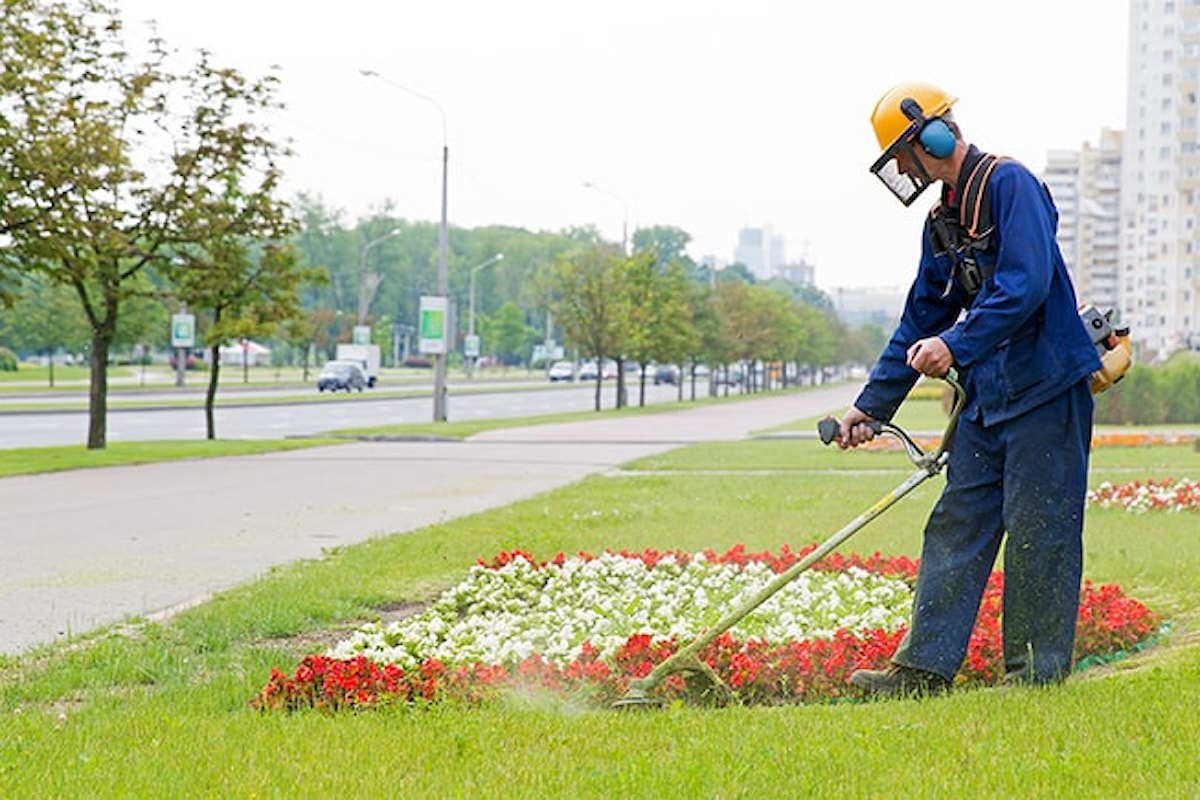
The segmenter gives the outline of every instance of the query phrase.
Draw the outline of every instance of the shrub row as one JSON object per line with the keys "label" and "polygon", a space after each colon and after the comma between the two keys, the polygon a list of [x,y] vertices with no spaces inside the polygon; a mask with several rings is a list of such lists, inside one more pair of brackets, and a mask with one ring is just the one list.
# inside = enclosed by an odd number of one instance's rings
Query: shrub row
{"label": "shrub row", "polygon": [[1095,422],[1108,424],[1175,424],[1200,422],[1200,363],[1192,359],[1173,361],[1162,367],[1133,366],[1120,382],[1096,398]]}

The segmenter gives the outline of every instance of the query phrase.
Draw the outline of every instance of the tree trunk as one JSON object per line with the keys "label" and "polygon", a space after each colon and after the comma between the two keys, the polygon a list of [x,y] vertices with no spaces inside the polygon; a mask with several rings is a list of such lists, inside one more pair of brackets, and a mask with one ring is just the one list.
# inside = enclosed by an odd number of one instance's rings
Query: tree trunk
{"label": "tree trunk", "polygon": [[107,384],[107,364],[110,347],[116,323],[97,326],[93,328],[90,357],[89,418],[87,441],[87,450],[101,450],[106,448]]}
{"label": "tree trunk", "polygon": [[213,345],[210,350],[211,360],[210,375],[206,391],[205,404],[206,438],[213,441],[216,437],[215,430],[215,418],[214,414],[215,398],[219,379],[220,361],[220,348],[219,343]]}
{"label": "tree trunk", "polygon": [[[615,359],[617,373],[615,390],[615,408],[620,409],[625,407],[627,398],[624,374],[624,358]],[[603,364],[598,369],[603,377]]]}

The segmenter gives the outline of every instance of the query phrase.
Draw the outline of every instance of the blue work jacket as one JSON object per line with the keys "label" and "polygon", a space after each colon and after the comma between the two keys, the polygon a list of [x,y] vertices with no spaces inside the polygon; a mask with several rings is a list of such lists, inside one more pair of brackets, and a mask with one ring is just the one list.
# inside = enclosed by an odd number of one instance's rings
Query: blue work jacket
{"label": "blue work jacket", "polygon": [[[1008,159],[998,162],[987,186],[995,230],[976,259],[986,278],[972,302],[954,277],[954,262],[950,253],[937,253],[930,218],[925,223],[919,271],[909,291],[901,320],[854,405],[876,420],[889,421],[919,376],[906,362],[906,349],[920,339],[939,335],[951,351],[967,398],[962,414],[987,426],[1014,418],[1057,396],[1102,367],[1097,352],[1081,319],[1073,286],[1056,240],[1058,213],[1044,184],[1024,166]],[[943,191],[944,202],[961,196],[966,172],[979,153],[973,146],[954,194]]]}

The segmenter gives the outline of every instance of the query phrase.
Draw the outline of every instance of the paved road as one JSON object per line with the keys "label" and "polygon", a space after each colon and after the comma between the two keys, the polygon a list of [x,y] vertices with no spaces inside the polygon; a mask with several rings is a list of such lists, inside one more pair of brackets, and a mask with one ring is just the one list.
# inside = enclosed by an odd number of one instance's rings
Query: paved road
{"label": "paved road", "polygon": [[[432,417],[432,394],[408,398],[376,391],[354,396],[309,394],[307,402],[288,402],[285,393],[249,390],[237,396],[253,396],[269,401],[273,395],[282,398],[281,402],[250,405],[217,405],[215,412],[216,435],[222,439],[254,438],[259,439],[309,435],[331,430],[429,422]],[[543,415],[594,409],[594,387],[578,385],[553,387],[543,384],[497,386],[481,384],[468,387],[454,387],[447,400],[448,418],[455,421]],[[110,406],[107,418],[107,439],[110,443],[175,439],[204,440],[207,432],[202,400],[194,392],[183,396],[193,401],[188,407],[168,406],[146,407]],[[88,415],[82,400],[80,408],[72,410],[13,411],[0,400],[0,449],[62,445],[82,445],[87,439]],[[646,404],[677,402],[677,386],[646,386]],[[612,385],[604,385],[601,407],[611,408],[615,399]],[[170,399],[178,401],[179,396],[159,393],[137,397],[143,401]],[[637,403],[638,387],[629,387],[631,403]]]}
{"label": "paved road", "polygon": [[0,578],[0,653],[12,654],[126,618],[167,612],[264,574],[272,566],[321,555],[322,549],[421,527],[514,502],[609,469],[624,462],[692,442],[741,439],[754,431],[846,406],[858,387],[842,385],[796,394],[758,398],[667,413],[492,431],[465,442],[365,442],[267,455],[119,467],[0,479],[0,539],[4,544],[4,565]]}

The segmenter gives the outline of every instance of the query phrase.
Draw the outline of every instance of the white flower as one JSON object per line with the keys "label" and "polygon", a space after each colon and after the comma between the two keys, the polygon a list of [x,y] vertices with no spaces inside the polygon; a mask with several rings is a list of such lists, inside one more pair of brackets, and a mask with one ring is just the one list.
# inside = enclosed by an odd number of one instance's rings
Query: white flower
{"label": "white flower", "polygon": [[[709,563],[699,553],[684,565],[669,556],[650,568],[640,559],[607,554],[588,560],[575,558],[539,569],[519,556],[499,569],[473,567],[463,582],[443,593],[424,613],[387,625],[366,624],[327,653],[340,658],[360,655],[409,669],[432,657],[451,665],[477,662],[511,665],[536,654],[561,667],[577,657],[586,641],[599,649],[602,657],[613,655],[633,634],[644,633],[656,638],[692,639],[713,626],[733,610],[745,605],[777,576],[765,563],[751,562],[743,566]],[[907,621],[911,608],[911,593],[904,582],[852,568],[840,573],[808,571],[798,576],[730,629],[741,640],[760,639],[770,644],[831,636],[839,629],[896,629]]]}

